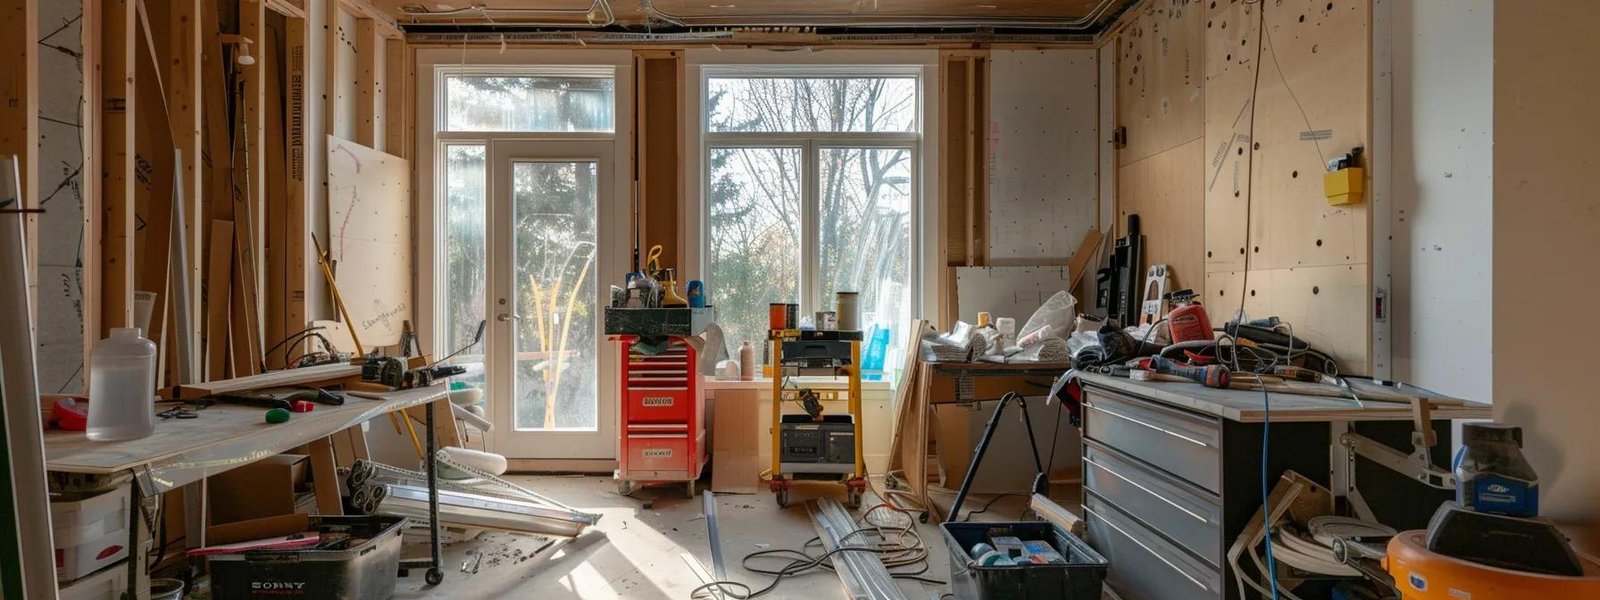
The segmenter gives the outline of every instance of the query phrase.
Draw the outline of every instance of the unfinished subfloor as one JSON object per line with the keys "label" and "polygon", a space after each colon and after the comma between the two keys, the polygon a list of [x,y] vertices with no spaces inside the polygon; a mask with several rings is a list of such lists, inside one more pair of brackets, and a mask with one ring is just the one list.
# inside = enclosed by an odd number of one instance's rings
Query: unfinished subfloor
{"label": "unfinished subfloor", "polygon": [[[701,583],[682,558],[686,552],[711,569],[707,530],[700,498],[688,499],[680,485],[643,489],[630,498],[618,495],[609,476],[512,476],[514,480],[566,504],[603,514],[600,524],[575,540],[558,542],[540,551],[546,541],[528,536],[486,532],[476,540],[445,546],[445,583],[428,589],[417,570],[399,583],[396,599],[495,598],[585,599],[622,598],[634,600],[686,598]],[[771,494],[717,495],[719,530],[729,578],[760,588],[770,582],[770,577],[744,571],[738,564],[746,554],[772,548],[799,548],[816,534],[802,499],[828,494],[842,500],[842,494],[824,488],[796,488],[789,508],[779,508]],[[787,579],[765,598],[818,600],[845,597],[835,573],[820,569]],[[927,578],[948,581],[949,560],[936,523],[917,527],[929,550]],[[1014,519],[1023,511],[1024,496],[1000,496],[989,510],[973,518],[980,520]],[[899,580],[904,597],[916,599],[935,597],[949,588],[916,581]],[[976,496],[966,505],[974,511],[995,496]],[[878,502],[870,493],[863,507]],[[780,567],[781,561],[768,561],[768,568]],[[408,546],[407,555],[424,550]]]}

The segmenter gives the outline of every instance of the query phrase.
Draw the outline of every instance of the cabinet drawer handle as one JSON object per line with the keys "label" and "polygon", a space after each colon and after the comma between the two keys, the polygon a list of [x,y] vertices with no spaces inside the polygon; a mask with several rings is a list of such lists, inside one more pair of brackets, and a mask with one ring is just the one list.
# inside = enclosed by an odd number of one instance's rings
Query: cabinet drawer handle
{"label": "cabinet drawer handle", "polygon": [[1183,440],[1205,448],[1210,449],[1214,447],[1204,441],[1172,431],[1144,421],[1106,409],[1095,404],[1084,403],[1086,407],[1106,414]]}
{"label": "cabinet drawer handle", "polygon": [[1157,552],[1146,545],[1137,538],[1116,525],[1104,516],[1086,506],[1082,506],[1085,512],[1098,518],[1107,525],[1111,527],[1128,539],[1196,585],[1207,592],[1211,591],[1209,587]]}
{"label": "cabinet drawer handle", "polygon": [[630,439],[682,439],[687,438],[687,434],[658,434],[648,433],[644,434],[630,433],[626,436]]}
{"label": "cabinet drawer handle", "polygon": [[1096,467],[1115,477],[1124,481],[1203,523],[1211,524],[1205,517],[1192,511],[1155,491],[1117,472],[1105,465],[1086,457],[1082,460]]}

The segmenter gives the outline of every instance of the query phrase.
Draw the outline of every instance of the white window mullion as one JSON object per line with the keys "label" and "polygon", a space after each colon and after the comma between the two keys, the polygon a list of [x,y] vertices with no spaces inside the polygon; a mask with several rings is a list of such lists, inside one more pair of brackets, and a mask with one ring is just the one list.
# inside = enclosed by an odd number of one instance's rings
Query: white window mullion
{"label": "white window mullion", "polygon": [[820,287],[818,236],[820,230],[819,169],[817,143],[813,139],[804,145],[801,194],[802,233],[800,241],[801,255],[801,315],[811,315],[820,305]]}

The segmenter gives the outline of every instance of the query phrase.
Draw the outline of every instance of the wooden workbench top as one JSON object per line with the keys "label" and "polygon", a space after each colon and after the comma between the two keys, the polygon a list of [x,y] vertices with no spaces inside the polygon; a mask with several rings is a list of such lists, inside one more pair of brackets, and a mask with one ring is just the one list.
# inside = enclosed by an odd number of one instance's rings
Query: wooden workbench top
{"label": "wooden workbench top", "polygon": [[159,490],[171,489],[212,474],[294,448],[378,416],[434,401],[447,395],[446,385],[386,393],[382,401],[348,395],[343,406],[318,405],[311,413],[295,413],[288,422],[280,424],[265,423],[265,408],[218,403],[197,411],[197,419],[156,419],[154,435],[141,439],[111,442],[89,441],[84,432],[48,431],[44,435],[47,471],[90,474],[129,472],[148,474]]}
{"label": "wooden workbench top", "polygon": [[[1270,405],[1270,419],[1274,422],[1377,421],[1411,420],[1413,412],[1409,403],[1368,401],[1358,403],[1351,399],[1272,392],[1265,395],[1260,391],[1207,388],[1195,383],[1137,381],[1097,374],[1084,374],[1083,381],[1087,385],[1160,402],[1181,408],[1240,422],[1257,423],[1266,420],[1266,407]],[[1432,410],[1432,419],[1489,419],[1493,416],[1489,405],[1434,394],[1425,396],[1443,404]],[[1363,385],[1361,380],[1352,380],[1357,385]]]}

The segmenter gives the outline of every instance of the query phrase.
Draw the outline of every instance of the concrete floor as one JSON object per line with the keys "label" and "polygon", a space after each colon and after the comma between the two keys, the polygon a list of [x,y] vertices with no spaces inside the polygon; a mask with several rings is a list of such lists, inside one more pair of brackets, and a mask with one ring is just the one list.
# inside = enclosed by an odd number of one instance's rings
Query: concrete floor
{"label": "concrete floor", "polygon": [[[514,480],[566,504],[603,514],[600,523],[575,540],[561,540],[541,550],[547,540],[503,533],[486,533],[476,540],[445,546],[445,583],[429,589],[418,570],[400,581],[396,599],[495,598],[585,599],[627,598],[632,600],[685,599],[701,583],[681,557],[686,552],[711,569],[707,531],[700,498],[688,499],[680,485],[643,489],[630,498],[618,495],[609,476],[514,476]],[[746,572],[738,564],[745,554],[769,548],[797,548],[816,535],[802,499],[827,495],[843,500],[836,485],[795,489],[789,508],[779,508],[771,494],[717,496],[718,521],[729,578],[760,588],[770,582],[769,576]],[[819,570],[787,579],[765,598],[818,600],[845,597],[836,573]],[[950,564],[936,524],[922,524],[917,528],[929,549],[928,577],[947,582]],[[1021,513],[1024,497],[1001,497],[979,520],[1015,519]],[[916,581],[898,581],[907,599],[937,598],[950,588]],[[968,500],[969,510],[981,507],[987,496]],[[407,555],[425,550],[420,547],[407,547]],[[463,564],[469,569],[477,562],[477,573],[464,572]],[[644,509],[644,500],[652,500],[652,508]],[[877,502],[869,493],[867,506]]]}

